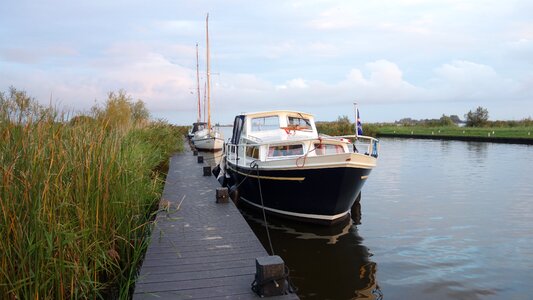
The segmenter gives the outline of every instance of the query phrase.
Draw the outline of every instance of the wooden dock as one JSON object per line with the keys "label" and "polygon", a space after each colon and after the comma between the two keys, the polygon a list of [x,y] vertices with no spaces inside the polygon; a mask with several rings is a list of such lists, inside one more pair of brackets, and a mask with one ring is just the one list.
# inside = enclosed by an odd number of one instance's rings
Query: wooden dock
{"label": "wooden dock", "polygon": [[[161,210],[156,217],[151,240],[135,288],[134,299],[196,299],[200,298],[235,299],[257,299],[261,298],[252,292],[251,287],[256,272],[255,258],[268,255],[263,247],[233,203],[215,204],[215,189],[220,186],[213,176],[203,176],[202,164],[197,163],[197,159],[190,150],[172,157],[160,206]],[[295,294],[268,298],[271,299],[299,299]]]}

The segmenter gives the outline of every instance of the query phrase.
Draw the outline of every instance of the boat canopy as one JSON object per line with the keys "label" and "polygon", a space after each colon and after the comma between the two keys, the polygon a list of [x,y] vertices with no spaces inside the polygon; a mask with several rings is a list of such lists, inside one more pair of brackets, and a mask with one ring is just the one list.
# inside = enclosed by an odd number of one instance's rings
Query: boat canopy
{"label": "boat canopy", "polygon": [[194,124],[193,122],[193,127],[191,131],[193,133],[204,129],[207,128],[207,123],[205,122],[195,122]]}
{"label": "boat canopy", "polygon": [[246,113],[236,116],[234,122],[232,138],[230,142],[233,144],[240,144],[242,138],[256,140],[265,140],[278,139],[285,140],[289,138],[311,138],[319,136],[314,123],[314,117],[310,114],[301,112],[286,110],[275,110],[262,112]]}

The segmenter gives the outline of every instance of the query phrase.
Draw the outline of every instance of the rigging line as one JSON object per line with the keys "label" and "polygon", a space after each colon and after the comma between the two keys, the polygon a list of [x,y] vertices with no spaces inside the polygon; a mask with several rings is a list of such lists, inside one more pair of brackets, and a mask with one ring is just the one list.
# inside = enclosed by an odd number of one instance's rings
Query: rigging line
{"label": "rigging line", "polygon": [[266,217],[262,192],[260,179],[259,176],[259,168],[258,164],[254,162],[251,162],[251,167],[256,169],[256,171],[258,178],[259,193],[261,201],[262,213],[268,240],[271,252],[271,255],[275,255],[270,235],[269,230],[269,229]]}

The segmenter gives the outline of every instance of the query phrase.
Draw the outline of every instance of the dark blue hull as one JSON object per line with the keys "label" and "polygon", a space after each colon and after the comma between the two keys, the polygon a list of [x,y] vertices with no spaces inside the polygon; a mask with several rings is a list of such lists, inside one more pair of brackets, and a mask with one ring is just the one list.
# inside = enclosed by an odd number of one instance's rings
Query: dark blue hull
{"label": "dark blue hull", "polygon": [[365,180],[370,173],[372,169],[345,167],[306,169],[274,170],[260,170],[238,167],[228,162],[227,172],[230,176],[229,187],[238,185],[238,193],[241,200],[255,207],[262,208],[259,182],[261,186],[262,198],[266,211],[288,217],[302,219],[308,221],[324,223],[333,223],[346,217],[361,190]]}

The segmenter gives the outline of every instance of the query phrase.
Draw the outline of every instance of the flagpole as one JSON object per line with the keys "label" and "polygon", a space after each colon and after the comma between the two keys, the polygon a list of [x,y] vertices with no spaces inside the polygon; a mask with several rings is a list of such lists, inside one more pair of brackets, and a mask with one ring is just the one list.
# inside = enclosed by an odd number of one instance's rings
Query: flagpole
{"label": "flagpole", "polygon": [[357,102],[355,102],[353,103],[354,107],[355,121],[354,125],[355,129],[355,138],[357,141],[358,137],[358,120],[359,116],[358,115],[358,111]]}

